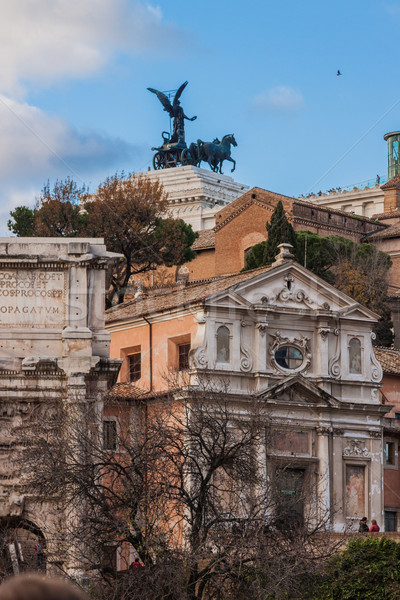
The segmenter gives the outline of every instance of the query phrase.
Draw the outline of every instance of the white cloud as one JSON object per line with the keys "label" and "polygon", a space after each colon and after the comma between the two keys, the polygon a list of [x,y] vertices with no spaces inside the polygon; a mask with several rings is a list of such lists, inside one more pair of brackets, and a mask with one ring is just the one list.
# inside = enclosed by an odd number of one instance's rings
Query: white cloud
{"label": "white cloud", "polygon": [[0,54],[3,58],[0,73],[0,91],[13,94],[23,92],[25,83],[47,84],[70,77],[85,77],[104,67],[115,53],[122,52],[135,54],[145,50],[160,51],[165,43],[173,38],[175,42],[168,47],[179,49],[180,44],[184,43],[185,35],[173,25],[163,23],[161,10],[158,6],[146,5],[136,0],[55,0],[0,0]]}
{"label": "white cloud", "polygon": [[253,110],[260,112],[271,113],[271,112],[280,113],[295,113],[305,106],[304,98],[300,92],[289,86],[277,86],[257,95],[253,98],[252,105]]}
{"label": "white cloud", "polygon": [[18,177],[26,178],[31,175],[50,173],[59,170],[66,171],[75,170],[75,177],[84,177],[88,169],[92,169],[96,166],[100,169],[114,162],[125,160],[138,149],[117,138],[112,138],[91,132],[82,133],[77,131],[61,118],[50,116],[36,107],[6,97],[0,94],[0,138],[2,142],[0,146],[0,180]]}
{"label": "white cloud", "polygon": [[68,175],[79,182],[83,181],[88,182],[89,177],[102,177],[104,172],[116,169],[144,154],[144,149],[129,144],[118,138],[113,138],[94,132],[79,132],[73,128],[64,120],[47,114],[39,109],[24,102],[17,101],[0,94],[0,169],[0,233],[6,234],[4,227],[10,210],[18,205],[25,204],[32,205],[42,186],[49,179],[63,178]]}

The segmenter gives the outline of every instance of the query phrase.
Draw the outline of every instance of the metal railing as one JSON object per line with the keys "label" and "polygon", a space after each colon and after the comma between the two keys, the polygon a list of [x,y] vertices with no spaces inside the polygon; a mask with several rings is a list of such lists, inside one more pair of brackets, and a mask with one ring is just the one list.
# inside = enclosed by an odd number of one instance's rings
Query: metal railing
{"label": "metal railing", "polygon": [[320,191],[316,193],[310,193],[305,196],[303,195],[297,196],[302,199],[315,196],[328,195],[332,193],[352,192],[354,190],[361,190],[378,186],[382,185],[388,181],[388,177],[380,177],[379,175],[373,179],[366,180],[358,183],[342,187],[332,188],[324,192]]}

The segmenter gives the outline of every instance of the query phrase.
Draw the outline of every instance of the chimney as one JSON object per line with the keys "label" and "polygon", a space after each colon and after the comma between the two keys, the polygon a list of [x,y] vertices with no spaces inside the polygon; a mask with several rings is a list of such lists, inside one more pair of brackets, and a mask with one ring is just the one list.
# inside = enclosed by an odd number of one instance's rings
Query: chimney
{"label": "chimney", "polygon": [[294,259],[294,255],[290,252],[293,248],[292,244],[286,243],[282,243],[278,245],[279,250],[279,254],[275,257],[275,262],[270,266],[274,267],[278,266],[289,260],[290,260]]}

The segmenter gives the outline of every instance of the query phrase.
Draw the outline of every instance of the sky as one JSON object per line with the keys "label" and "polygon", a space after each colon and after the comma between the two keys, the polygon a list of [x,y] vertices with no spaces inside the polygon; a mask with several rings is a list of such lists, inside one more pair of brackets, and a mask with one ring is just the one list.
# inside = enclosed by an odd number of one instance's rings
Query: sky
{"label": "sky", "polygon": [[[155,0],[151,2],[131,0],[0,0],[0,218],[0,234],[9,234],[6,225],[10,210],[22,204],[33,206],[44,184],[69,176],[93,191],[102,180],[116,172],[143,172],[153,163],[151,147],[161,145],[161,131],[169,129],[169,117],[147,86],[164,91],[178,88],[184,80],[190,81],[180,100],[187,116],[197,116],[197,120],[186,124],[186,141],[211,140],[233,132],[239,145],[231,150],[236,162],[235,181],[293,196],[361,182],[387,173],[387,152],[383,134],[400,128],[400,89],[398,42],[400,26],[400,0],[275,1],[265,0]],[[224,174],[230,174],[230,163],[225,163]]]}

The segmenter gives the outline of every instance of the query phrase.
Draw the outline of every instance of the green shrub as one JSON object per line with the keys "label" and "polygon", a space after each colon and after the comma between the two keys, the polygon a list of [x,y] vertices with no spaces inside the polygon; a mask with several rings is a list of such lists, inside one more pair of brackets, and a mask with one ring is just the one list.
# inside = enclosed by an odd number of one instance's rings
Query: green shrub
{"label": "green shrub", "polygon": [[320,591],[313,596],[313,600],[396,600],[400,599],[400,544],[384,537],[377,537],[369,536],[352,540],[343,552],[332,557],[318,587]]}

